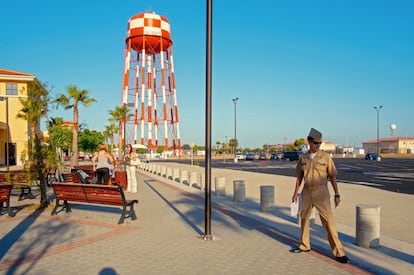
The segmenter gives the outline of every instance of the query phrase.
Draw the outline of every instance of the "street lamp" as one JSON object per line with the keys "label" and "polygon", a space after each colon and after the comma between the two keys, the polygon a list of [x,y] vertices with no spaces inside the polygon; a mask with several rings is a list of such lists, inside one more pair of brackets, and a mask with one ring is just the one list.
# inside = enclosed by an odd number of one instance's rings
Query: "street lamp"
{"label": "street lamp", "polygon": [[8,107],[8,97],[2,96],[0,96],[0,101],[6,101],[6,146],[5,155],[6,153],[5,159],[6,163],[7,171],[9,171],[9,117],[8,112],[9,114]]}
{"label": "street lamp", "polygon": [[223,148],[223,161],[225,164],[227,152],[228,141],[228,138],[229,137],[225,136],[226,140],[225,145]]}
{"label": "street lamp", "polygon": [[193,166],[194,160],[194,154],[193,149],[194,151],[193,147],[194,149],[195,143],[193,142],[190,143],[191,153],[191,166]]}
{"label": "street lamp", "polygon": [[237,97],[235,98],[232,99],[232,100],[234,104],[234,154],[236,154],[237,140],[236,123],[236,105],[238,102],[239,98]]}
{"label": "street lamp", "polygon": [[381,104],[380,106],[376,106],[372,107],[377,111],[377,160],[379,160],[380,159],[379,154],[379,115],[380,111],[383,107]]}

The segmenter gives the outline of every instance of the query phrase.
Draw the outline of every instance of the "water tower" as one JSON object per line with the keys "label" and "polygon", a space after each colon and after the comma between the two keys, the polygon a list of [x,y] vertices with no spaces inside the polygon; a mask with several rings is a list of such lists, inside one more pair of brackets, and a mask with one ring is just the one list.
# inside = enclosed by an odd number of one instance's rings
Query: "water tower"
{"label": "water tower", "polygon": [[393,124],[390,125],[391,135],[393,138],[395,135],[395,133],[397,129],[397,125],[393,123]]}
{"label": "water tower", "polygon": [[122,97],[122,105],[128,108],[129,115],[124,124],[124,132],[120,133],[123,144],[142,144],[153,150],[163,146],[164,151],[171,151],[176,155],[181,152],[181,146],[177,98],[172,47],[172,40],[170,30],[170,25],[166,17],[150,12],[145,12],[132,16],[129,20],[125,44],[124,71]]}

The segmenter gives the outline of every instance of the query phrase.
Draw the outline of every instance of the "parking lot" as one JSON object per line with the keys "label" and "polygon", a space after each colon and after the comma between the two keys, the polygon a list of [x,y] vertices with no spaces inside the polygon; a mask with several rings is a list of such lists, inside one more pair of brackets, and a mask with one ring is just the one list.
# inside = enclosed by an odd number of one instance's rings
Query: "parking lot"
{"label": "parking lot", "polygon": [[[390,159],[384,158],[380,161],[366,160],[363,158],[334,158],[338,171],[337,180],[341,182],[370,186],[374,188],[409,194],[414,194],[414,159]],[[236,163],[232,160],[220,160],[216,159],[212,161],[211,166],[215,168],[223,168],[279,175],[291,176],[295,176],[295,168],[297,161],[290,161],[273,159],[248,161],[244,160],[240,160]],[[204,160],[201,160],[199,165],[204,166]],[[188,160],[180,160],[177,162],[188,162]]]}

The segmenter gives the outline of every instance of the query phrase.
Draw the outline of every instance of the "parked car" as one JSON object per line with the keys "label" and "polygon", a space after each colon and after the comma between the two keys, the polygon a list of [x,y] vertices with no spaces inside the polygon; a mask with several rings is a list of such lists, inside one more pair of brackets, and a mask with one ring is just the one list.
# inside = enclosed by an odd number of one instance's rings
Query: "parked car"
{"label": "parked car", "polygon": [[301,155],[301,152],[295,151],[291,151],[293,152],[284,152],[283,155],[283,159],[290,161],[295,160],[299,160],[299,156]]}
{"label": "parked car", "polygon": [[247,153],[246,156],[245,160],[250,160],[250,161],[254,160],[255,156],[255,154],[251,153]]}
{"label": "parked car", "polygon": [[266,160],[267,158],[266,154],[265,153],[261,153],[259,156],[259,159],[262,160]]}
{"label": "parked car", "polygon": [[275,153],[271,153],[271,155],[270,159],[282,159],[283,157],[283,153],[279,153],[273,152]]}
{"label": "parked car", "polygon": [[239,160],[243,159],[245,156],[243,153],[236,153],[235,158]]}
{"label": "parked car", "polygon": [[382,157],[376,153],[368,153],[365,155],[365,159],[368,160],[376,160],[380,161]]}

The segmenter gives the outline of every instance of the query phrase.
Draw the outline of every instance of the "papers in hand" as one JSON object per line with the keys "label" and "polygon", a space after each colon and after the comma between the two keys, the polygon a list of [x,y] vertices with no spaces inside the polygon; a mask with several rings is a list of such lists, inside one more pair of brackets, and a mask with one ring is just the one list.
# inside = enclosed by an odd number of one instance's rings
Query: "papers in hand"
{"label": "papers in hand", "polygon": [[299,207],[299,203],[297,202],[291,202],[290,207],[290,215],[293,216],[297,216],[298,214]]}

